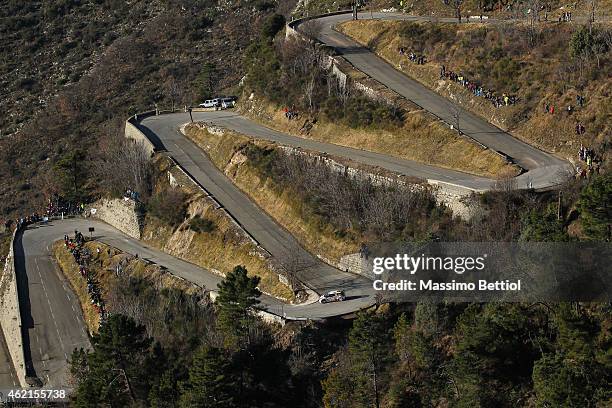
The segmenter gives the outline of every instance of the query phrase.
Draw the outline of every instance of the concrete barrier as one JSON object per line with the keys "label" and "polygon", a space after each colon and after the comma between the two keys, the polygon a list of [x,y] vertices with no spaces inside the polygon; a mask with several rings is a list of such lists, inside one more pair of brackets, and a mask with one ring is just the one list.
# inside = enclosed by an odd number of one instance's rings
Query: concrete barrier
{"label": "concrete barrier", "polygon": [[192,112],[209,112],[214,111],[221,110],[221,108],[211,107],[213,108],[194,107],[193,109],[192,107]]}
{"label": "concrete barrier", "polygon": [[23,345],[21,313],[19,304],[16,273],[14,255],[14,241],[19,231],[15,230],[2,275],[0,277],[0,325],[2,329],[12,363],[19,382],[22,387],[26,387],[26,370],[24,349]]}
{"label": "concrete barrier", "polygon": [[155,146],[138,127],[139,121],[147,117],[156,115],[159,111],[153,110],[154,111],[149,111],[138,113],[126,120],[125,125],[125,137],[136,141],[137,142],[142,144],[152,157],[155,151]]}
{"label": "concrete barrier", "polygon": [[322,17],[353,13],[352,10],[341,10],[339,11],[333,12],[316,15],[305,17],[291,21],[291,22],[287,23],[286,28],[286,37],[289,37],[293,35],[302,35],[296,27],[301,24],[311,20],[317,19]]}

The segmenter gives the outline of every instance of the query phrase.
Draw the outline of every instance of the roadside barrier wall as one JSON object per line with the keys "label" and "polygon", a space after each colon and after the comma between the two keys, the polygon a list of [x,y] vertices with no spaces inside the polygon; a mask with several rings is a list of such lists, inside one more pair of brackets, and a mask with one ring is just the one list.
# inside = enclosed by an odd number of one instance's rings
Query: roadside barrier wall
{"label": "roadside barrier wall", "polygon": [[19,382],[22,387],[26,387],[26,370],[22,331],[22,321],[18,295],[16,271],[14,255],[14,244],[16,237],[19,232],[16,228],[11,242],[10,249],[0,280],[0,323],[7,346],[10,357]]}
{"label": "roadside barrier wall", "polygon": [[149,153],[152,156],[156,150],[154,145],[139,128],[138,125],[139,121],[147,117],[156,115],[157,112],[154,110],[136,114],[128,119],[125,123],[125,137],[134,140],[139,143],[141,143]]}

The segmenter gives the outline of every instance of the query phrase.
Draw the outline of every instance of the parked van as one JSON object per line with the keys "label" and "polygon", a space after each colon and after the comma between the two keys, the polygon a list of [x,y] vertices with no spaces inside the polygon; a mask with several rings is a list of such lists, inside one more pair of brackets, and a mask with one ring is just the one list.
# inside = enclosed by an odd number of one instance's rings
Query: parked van
{"label": "parked van", "polygon": [[208,108],[214,108],[219,107],[221,106],[221,102],[219,98],[215,98],[213,99],[205,100],[204,102],[198,105],[199,107]]}
{"label": "parked van", "polygon": [[236,100],[237,99],[229,97],[231,98],[222,98],[221,101],[221,107],[224,109],[232,108],[235,107],[236,101]]}

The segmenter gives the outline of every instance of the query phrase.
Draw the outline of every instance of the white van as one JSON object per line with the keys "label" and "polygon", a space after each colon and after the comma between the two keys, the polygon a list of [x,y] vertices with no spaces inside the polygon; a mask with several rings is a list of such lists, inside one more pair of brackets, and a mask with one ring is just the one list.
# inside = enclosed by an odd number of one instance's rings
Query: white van
{"label": "white van", "polygon": [[222,98],[221,101],[221,107],[224,109],[232,108],[236,106],[235,105],[236,103],[235,98]]}
{"label": "white van", "polygon": [[202,103],[198,105],[199,107],[208,108],[215,108],[221,106],[221,103],[219,98],[215,98],[215,99],[206,100]]}

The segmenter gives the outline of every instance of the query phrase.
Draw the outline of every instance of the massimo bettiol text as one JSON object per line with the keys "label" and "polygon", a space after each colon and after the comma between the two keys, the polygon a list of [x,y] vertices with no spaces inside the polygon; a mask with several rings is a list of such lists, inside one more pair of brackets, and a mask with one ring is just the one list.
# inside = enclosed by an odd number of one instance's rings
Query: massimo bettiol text
{"label": "massimo bettiol text", "polygon": [[[445,271],[461,275],[467,272],[485,270],[486,254],[480,257],[453,257],[427,256],[423,254],[419,256],[410,256],[406,254],[398,254],[394,257],[374,257],[373,262],[373,271],[375,275],[380,275],[387,271],[403,271],[413,276],[419,271]],[[487,291],[505,291],[510,290],[521,291],[521,279],[515,281],[505,280],[488,281],[480,278],[477,282],[459,282],[454,279],[448,282],[437,282],[432,279],[424,279],[420,278],[415,280],[409,279],[402,279],[397,282],[385,282],[381,279],[376,279],[373,284],[376,291],[384,290],[397,291],[410,290],[446,291],[472,291],[476,290]]]}

